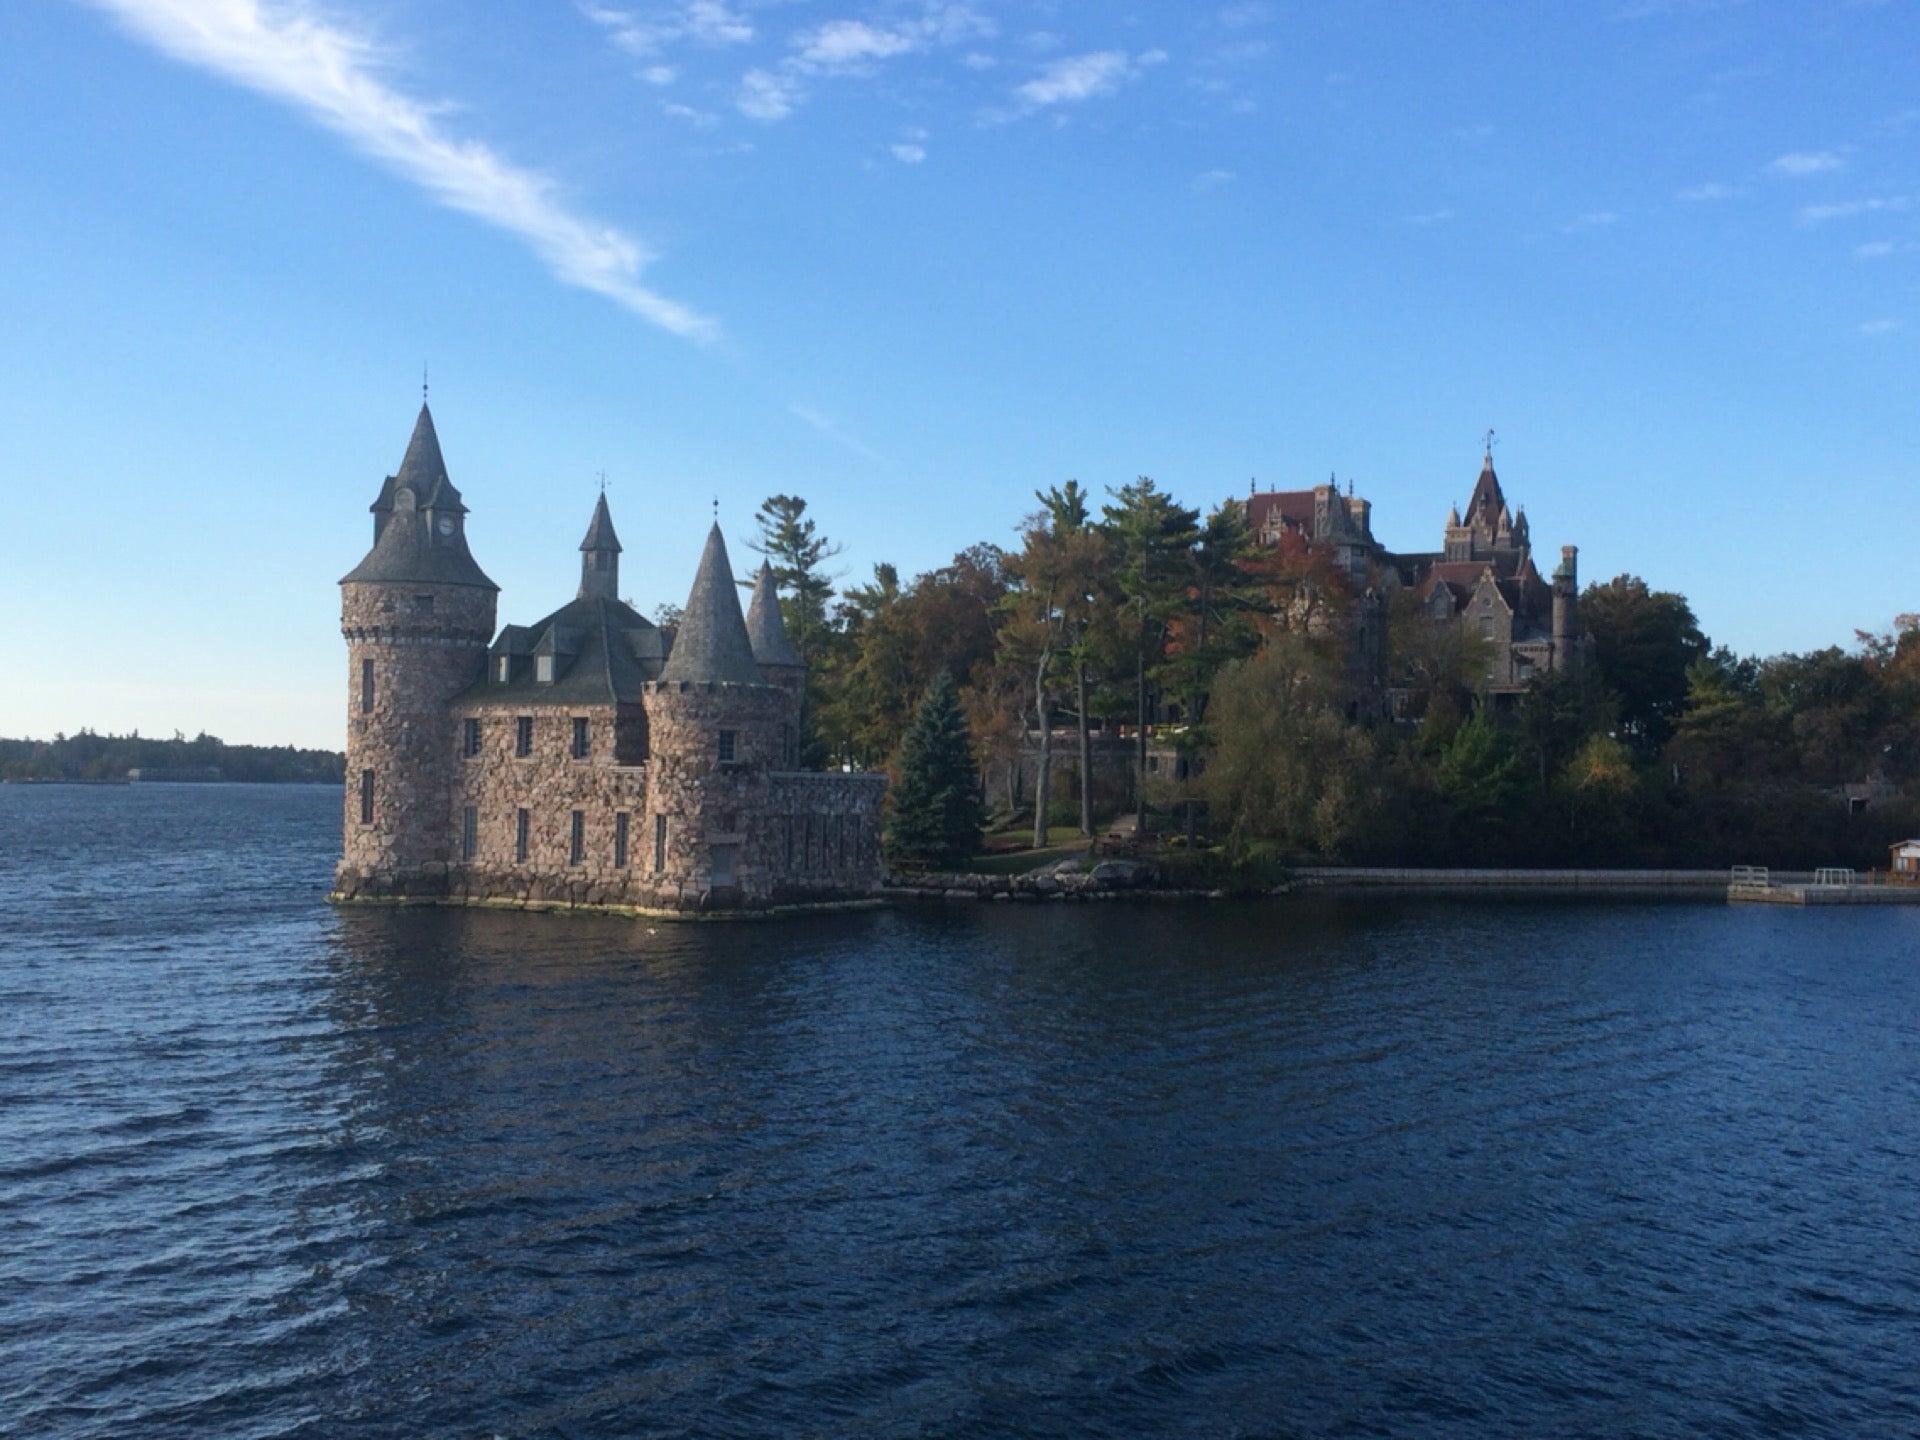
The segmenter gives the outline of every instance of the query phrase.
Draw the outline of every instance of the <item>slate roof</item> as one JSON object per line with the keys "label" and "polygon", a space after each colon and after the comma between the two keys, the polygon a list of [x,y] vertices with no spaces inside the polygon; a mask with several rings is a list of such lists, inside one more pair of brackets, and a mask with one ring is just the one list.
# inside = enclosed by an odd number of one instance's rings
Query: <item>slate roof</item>
{"label": "slate roof", "polygon": [[1315,492],[1311,490],[1299,491],[1271,491],[1250,495],[1246,503],[1246,515],[1250,528],[1257,534],[1265,528],[1270,518],[1276,516],[1284,523],[1311,531],[1315,512]]}
{"label": "slate roof", "polygon": [[671,652],[660,678],[666,682],[726,683],[756,685],[764,683],[750,641],[721,530],[716,522],[710,530]]}
{"label": "slate roof", "polygon": [[599,497],[587,532],[579,548],[584,552],[607,550],[619,553],[622,549],[614,529],[604,491]]}
{"label": "slate roof", "polygon": [[[423,403],[398,474],[387,477],[374,504],[376,539],[371,551],[341,582],[439,583],[499,589],[474,562],[458,519],[467,511],[448,475],[430,413]],[[456,517],[452,535],[440,534],[434,523],[442,514]]]}
{"label": "slate roof", "polygon": [[757,576],[746,618],[746,624],[754,658],[763,667],[801,667],[803,662],[790,643],[779,604],[777,588],[770,563],[764,561]]}
{"label": "slate roof", "polygon": [[[661,632],[624,602],[606,597],[579,597],[531,626],[504,626],[490,650],[487,677],[464,692],[455,704],[512,704],[524,706],[567,706],[639,703],[645,682],[659,676],[667,648]],[[554,656],[554,680],[550,683],[537,680],[536,656]],[[503,684],[494,678],[502,655],[510,660],[510,679]]]}
{"label": "slate roof", "polygon": [[1465,523],[1472,525],[1479,521],[1493,528],[1507,506],[1495,472],[1490,451],[1486,455],[1467,508]]}

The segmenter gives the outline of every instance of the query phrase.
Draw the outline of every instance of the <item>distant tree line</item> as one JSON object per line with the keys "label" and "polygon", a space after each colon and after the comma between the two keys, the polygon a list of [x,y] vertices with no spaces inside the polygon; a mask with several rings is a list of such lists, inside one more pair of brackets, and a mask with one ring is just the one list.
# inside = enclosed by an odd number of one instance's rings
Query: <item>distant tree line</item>
{"label": "distant tree line", "polygon": [[103,735],[84,728],[74,735],[59,734],[49,741],[0,739],[0,779],[11,781],[88,781],[125,779],[131,769],[179,772],[217,772],[223,781],[257,783],[294,782],[342,783],[345,757],[339,752],[281,746],[231,745],[204,732],[188,740],[181,731],[166,739],[143,737],[137,731],[126,735]]}
{"label": "distant tree line", "polygon": [[[840,548],[821,533],[800,496],[773,496],[761,507],[759,544],[781,583],[788,633],[810,664],[803,731],[814,762],[890,769],[898,782],[903,741],[932,756],[963,718],[989,825],[1030,824],[1036,845],[1061,824],[1087,832],[1125,808],[1178,833],[1201,815],[1199,842],[1290,861],[1464,865],[1883,865],[1890,842],[1920,832],[1920,618],[1900,616],[1890,630],[1810,653],[1745,658],[1709,643],[1684,596],[1626,575],[1585,588],[1580,603],[1587,661],[1541,678],[1509,708],[1482,694],[1486,649],[1465,627],[1432,622],[1403,590],[1390,599],[1379,665],[1398,704],[1391,716],[1354,705],[1365,683],[1354,642],[1363,595],[1321,553],[1292,539],[1259,546],[1235,501],[1203,515],[1141,476],[1098,504],[1076,481],[1040,493],[1009,548],[981,542],[912,580],[882,562],[865,582],[842,586],[828,567]],[[1124,728],[1136,753],[1120,787],[1090,757],[1096,732]],[[932,834],[947,782],[938,775],[913,777],[918,832]],[[1155,746],[1194,761],[1147,773],[1145,720],[1155,718]],[[921,712],[938,676],[951,685]]]}

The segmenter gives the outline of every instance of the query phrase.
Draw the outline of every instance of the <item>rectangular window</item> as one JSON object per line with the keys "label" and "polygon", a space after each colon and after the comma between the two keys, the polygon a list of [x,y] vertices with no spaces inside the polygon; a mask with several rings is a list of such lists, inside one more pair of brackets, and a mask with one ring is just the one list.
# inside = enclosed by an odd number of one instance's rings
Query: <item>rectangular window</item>
{"label": "rectangular window", "polygon": [[583,864],[585,853],[584,812],[580,810],[573,810],[571,816],[569,863],[575,865]]}
{"label": "rectangular window", "polygon": [[434,596],[430,594],[417,594],[412,597],[413,610],[416,614],[431,615],[434,611]]}
{"label": "rectangular window", "polygon": [[845,864],[844,816],[836,815],[833,821],[833,859],[831,863],[835,869]]}
{"label": "rectangular window", "polygon": [[374,661],[370,658],[364,658],[361,664],[361,709],[363,713],[370,713],[374,707]]}
{"label": "rectangular window", "polygon": [[550,655],[536,656],[536,683],[551,684],[554,680],[554,657]]}
{"label": "rectangular window", "polygon": [[510,677],[511,658],[506,655],[500,655],[496,663],[496,679],[498,683],[506,684]]}
{"label": "rectangular window", "polygon": [[665,860],[667,820],[664,814],[656,814],[654,824],[653,869],[657,874],[664,870]]}
{"label": "rectangular window", "polygon": [[785,816],[785,866],[790,872],[794,862],[794,839],[795,819],[792,815]]}
{"label": "rectangular window", "polygon": [[528,859],[530,831],[530,813],[525,807],[516,810],[515,833],[515,858],[517,863],[526,863]]}
{"label": "rectangular window", "polygon": [[360,781],[360,824],[369,825],[373,824],[374,792],[374,770],[366,769],[361,772]]}
{"label": "rectangular window", "polygon": [[467,718],[463,725],[462,753],[465,758],[473,758],[479,755],[481,747],[481,722],[476,718]]}
{"label": "rectangular window", "polygon": [[1481,621],[1481,633],[1484,638],[1492,638],[1494,633],[1494,622],[1492,616],[1482,616]]}
{"label": "rectangular window", "polygon": [[589,720],[585,717],[573,717],[572,725],[571,755],[577,759],[585,759],[589,753]]}
{"label": "rectangular window", "polygon": [[721,764],[731,763],[735,760],[737,744],[737,732],[729,729],[723,729],[718,732],[718,759]]}
{"label": "rectangular window", "polygon": [[629,833],[629,816],[627,812],[618,812],[615,817],[613,865],[618,869],[628,868]]}
{"label": "rectangular window", "polygon": [[464,860],[471,861],[477,857],[477,809],[471,805],[463,808],[462,821],[462,855]]}
{"label": "rectangular window", "polygon": [[809,813],[804,820],[802,853],[803,869],[810,871],[815,869],[815,852],[814,817]]}
{"label": "rectangular window", "polygon": [[522,758],[530,756],[533,748],[533,716],[519,716],[516,720],[515,756]]}

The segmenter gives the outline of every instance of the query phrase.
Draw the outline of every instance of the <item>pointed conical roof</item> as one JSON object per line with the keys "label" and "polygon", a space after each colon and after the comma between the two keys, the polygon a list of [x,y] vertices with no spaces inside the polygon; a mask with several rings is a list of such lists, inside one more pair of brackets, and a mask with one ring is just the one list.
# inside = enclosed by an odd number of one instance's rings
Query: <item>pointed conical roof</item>
{"label": "pointed conical roof", "polygon": [[759,665],[799,667],[804,663],[792,647],[785,628],[775,580],[770,563],[764,560],[757,576],[746,618],[746,623],[753,654]]}
{"label": "pointed conical roof", "polygon": [[618,554],[622,549],[614,529],[604,490],[599,497],[584,539],[579,547],[581,551],[610,550]]}
{"label": "pointed conical roof", "polygon": [[1489,525],[1494,524],[1505,506],[1505,500],[1495,473],[1490,451],[1488,451],[1470,499],[1466,517],[1469,524],[1482,519]]}
{"label": "pointed conical roof", "polygon": [[[451,534],[436,535],[425,513],[435,509],[466,514],[466,508],[448,476],[429,409],[423,402],[398,473],[388,478],[372,508],[376,515],[376,538],[372,550],[341,582],[389,582],[462,584],[498,589],[480,569],[468,549],[463,528],[455,523]],[[397,506],[396,493],[404,488],[411,493],[410,502]]]}
{"label": "pointed conical roof", "polygon": [[429,407],[423,401],[400,468],[393,480],[396,486],[410,487],[415,493],[420,509],[465,509],[459,493],[450,481]]}
{"label": "pointed conical roof", "polygon": [[667,663],[659,676],[664,682],[713,682],[743,684],[763,684],[742,613],[721,528],[715,523],[710,531]]}

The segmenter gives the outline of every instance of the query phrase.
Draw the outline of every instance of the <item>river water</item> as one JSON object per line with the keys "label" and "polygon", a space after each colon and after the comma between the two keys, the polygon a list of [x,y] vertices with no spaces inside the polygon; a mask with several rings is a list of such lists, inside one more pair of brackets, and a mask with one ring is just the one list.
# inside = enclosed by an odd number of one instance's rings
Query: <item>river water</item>
{"label": "river water", "polygon": [[930,908],[753,925],[691,925],[451,911],[329,909],[321,899],[337,843],[339,792],[296,788],[10,788],[0,796],[0,1434],[28,1437],[399,1436],[1914,1435],[1920,1422],[1920,910],[1420,901]]}

